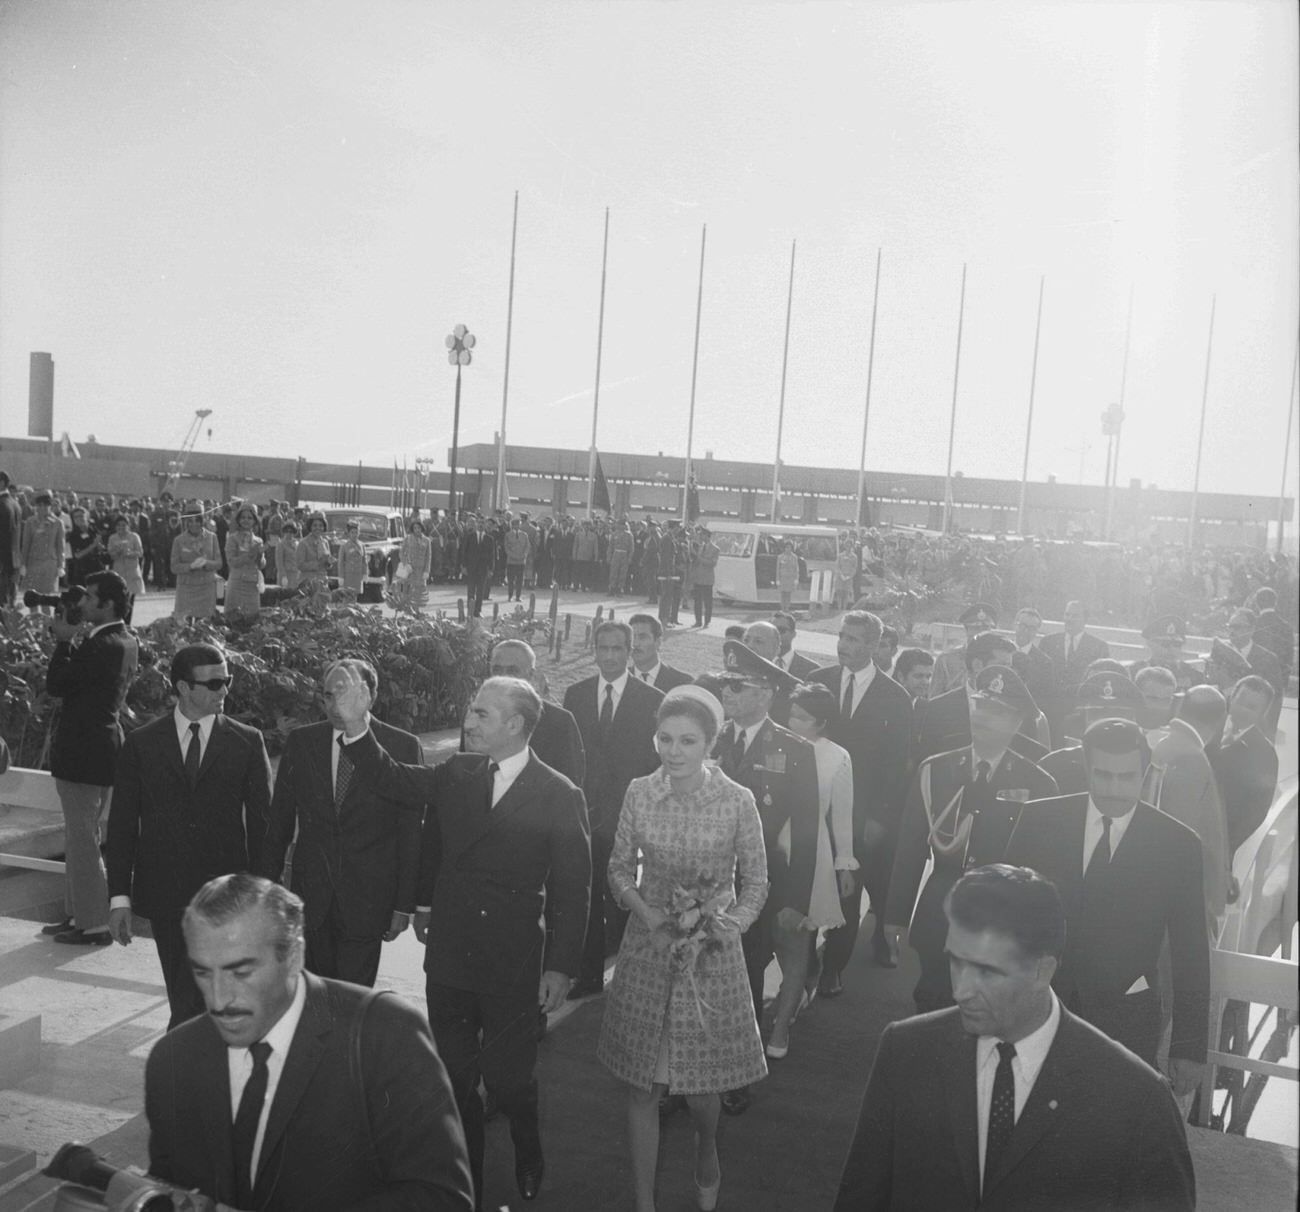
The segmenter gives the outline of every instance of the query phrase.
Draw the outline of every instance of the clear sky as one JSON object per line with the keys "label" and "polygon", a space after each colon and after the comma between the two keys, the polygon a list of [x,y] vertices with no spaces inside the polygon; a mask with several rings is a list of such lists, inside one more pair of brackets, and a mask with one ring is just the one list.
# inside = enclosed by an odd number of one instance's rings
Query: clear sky
{"label": "clear sky", "polygon": [[197,408],[214,410],[199,448],[384,463],[444,454],[450,444],[453,380],[442,338],[463,321],[480,341],[464,380],[461,443],[491,441],[501,419],[512,197],[520,191],[508,441],[584,448],[590,441],[603,214],[611,210],[599,447],[684,455],[701,225],[708,225],[694,455],[773,460],[791,241],[798,239],[783,451],[786,462],[857,468],[876,252],[883,248],[867,465],[876,469],[944,472],[962,267],[967,278],[954,468],[971,475],[1019,478],[1040,275],[1046,278],[1030,477],[1101,483],[1105,453],[1098,414],[1119,396],[1128,295],[1135,294],[1120,478],[1190,489],[1212,296],[1217,295],[1202,490],[1277,493],[1300,306],[1297,9],[1292,0],[861,2],[450,2],[403,0],[0,0],[0,434],[25,433],[29,351],[48,350],[56,360],[55,429],[112,443],[178,444]]}

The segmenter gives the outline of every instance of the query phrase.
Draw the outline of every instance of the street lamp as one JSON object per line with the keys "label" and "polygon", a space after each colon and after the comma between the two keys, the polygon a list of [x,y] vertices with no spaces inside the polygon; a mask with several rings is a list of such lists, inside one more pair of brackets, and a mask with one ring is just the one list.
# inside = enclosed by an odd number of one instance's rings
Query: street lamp
{"label": "street lamp", "polygon": [[453,520],[456,516],[455,496],[461,385],[461,368],[470,364],[476,340],[464,324],[458,324],[445,339],[449,363],[456,367],[456,375],[452,450],[451,454],[448,504],[449,514]]}

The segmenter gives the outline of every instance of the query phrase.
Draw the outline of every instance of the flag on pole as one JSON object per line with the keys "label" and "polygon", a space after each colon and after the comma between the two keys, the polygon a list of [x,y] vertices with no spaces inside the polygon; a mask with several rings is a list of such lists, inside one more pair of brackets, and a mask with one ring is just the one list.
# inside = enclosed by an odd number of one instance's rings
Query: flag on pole
{"label": "flag on pole", "polygon": [[68,432],[64,431],[61,436],[61,456],[65,458],[81,459],[79,450],[76,444],[70,437]]}
{"label": "flag on pole", "polygon": [[697,520],[701,512],[700,507],[698,485],[695,477],[692,473],[687,486],[687,520],[693,522]]}
{"label": "flag on pole", "polygon": [[612,512],[609,490],[603,471],[598,451],[595,454],[595,473],[592,508],[598,510],[608,513]]}

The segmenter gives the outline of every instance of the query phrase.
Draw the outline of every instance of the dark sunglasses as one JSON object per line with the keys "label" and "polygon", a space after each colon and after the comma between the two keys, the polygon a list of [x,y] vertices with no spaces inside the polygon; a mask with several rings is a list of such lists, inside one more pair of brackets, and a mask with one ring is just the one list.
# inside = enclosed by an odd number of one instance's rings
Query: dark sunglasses
{"label": "dark sunglasses", "polygon": [[233,683],[233,677],[228,676],[224,678],[218,677],[211,678],[203,681],[194,680],[189,683],[193,688],[203,687],[214,693],[224,688],[228,688]]}
{"label": "dark sunglasses", "polygon": [[746,689],[766,689],[766,683],[740,678],[725,678],[718,681],[721,689],[730,691],[734,693],[738,693]]}

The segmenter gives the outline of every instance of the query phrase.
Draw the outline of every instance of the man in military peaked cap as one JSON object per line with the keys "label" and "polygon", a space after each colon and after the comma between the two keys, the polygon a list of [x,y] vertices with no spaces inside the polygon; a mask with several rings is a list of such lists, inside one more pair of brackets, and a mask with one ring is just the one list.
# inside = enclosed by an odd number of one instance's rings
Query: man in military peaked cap
{"label": "man in military peaked cap", "polygon": [[[1008,748],[1036,707],[1020,676],[1009,666],[990,663],[975,675],[970,693],[970,744],[923,760],[912,779],[897,846],[885,914],[886,930],[891,948],[896,950],[902,930],[910,924],[908,941],[920,960],[921,973],[914,995],[918,1011],[924,1013],[952,1005],[952,987],[945,947],[947,925],[943,910],[945,896],[966,869],[1000,861],[1025,801],[1058,795],[1057,783],[1036,764]],[[933,869],[917,899],[917,890],[927,858],[933,856]]]}
{"label": "man in military peaked cap", "polygon": [[[934,698],[965,683],[967,675],[964,651],[956,650],[942,654],[936,658],[929,697]],[[980,602],[969,606],[957,619],[966,630],[967,645],[979,635],[994,629],[997,624],[996,611],[990,604]]]}
{"label": "man in military peaked cap", "polygon": [[[724,669],[710,678],[717,686],[729,724],[719,736],[713,753],[725,775],[752,791],[763,827],[770,890],[762,912],[742,939],[756,1015],[761,1019],[763,1000],[763,976],[770,959],[780,950],[783,956],[807,945],[799,936],[810,905],[819,829],[819,795],[815,753],[811,744],[775,723],[768,714],[775,694],[797,686],[796,679],[737,640],[724,642]],[[749,1105],[747,1089],[723,1093],[723,1110],[740,1115]],[[777,842],[785,824],[790,826],[789,858]]]}
{"label": "man in military peaked cap", "polygon": [[1079,687],[1077,711],[1071,717],[1074,722],[1068,744],[1051,752],[1040,761],[1041,768],[1053,777],[1063,795],[1085,793],[1089,787],[1081,743],[1078,739],[1090,725],[1100,719],[1113,718],[1136,720],[1142,700],[1141,692],[1129,677],[1112,673],[1100,673],[1087,678]]}
{"label": "man in military peaked cap", "polygon": [[1183,647],[1186,640],[1186,626],[1183,620],[1174,615],[1164,615],[1153,620],[1143,629],[1142,635],[1148,644],[1149,657],[1134,663],[1130,666],[1130,675],[1134,677],[1143,668],[1150,666],[1160,666],[1169,669],[1175,676],[1178,693],[1184,692],[1192,686],[1204,682],[1204,675],[1182,659]]}

